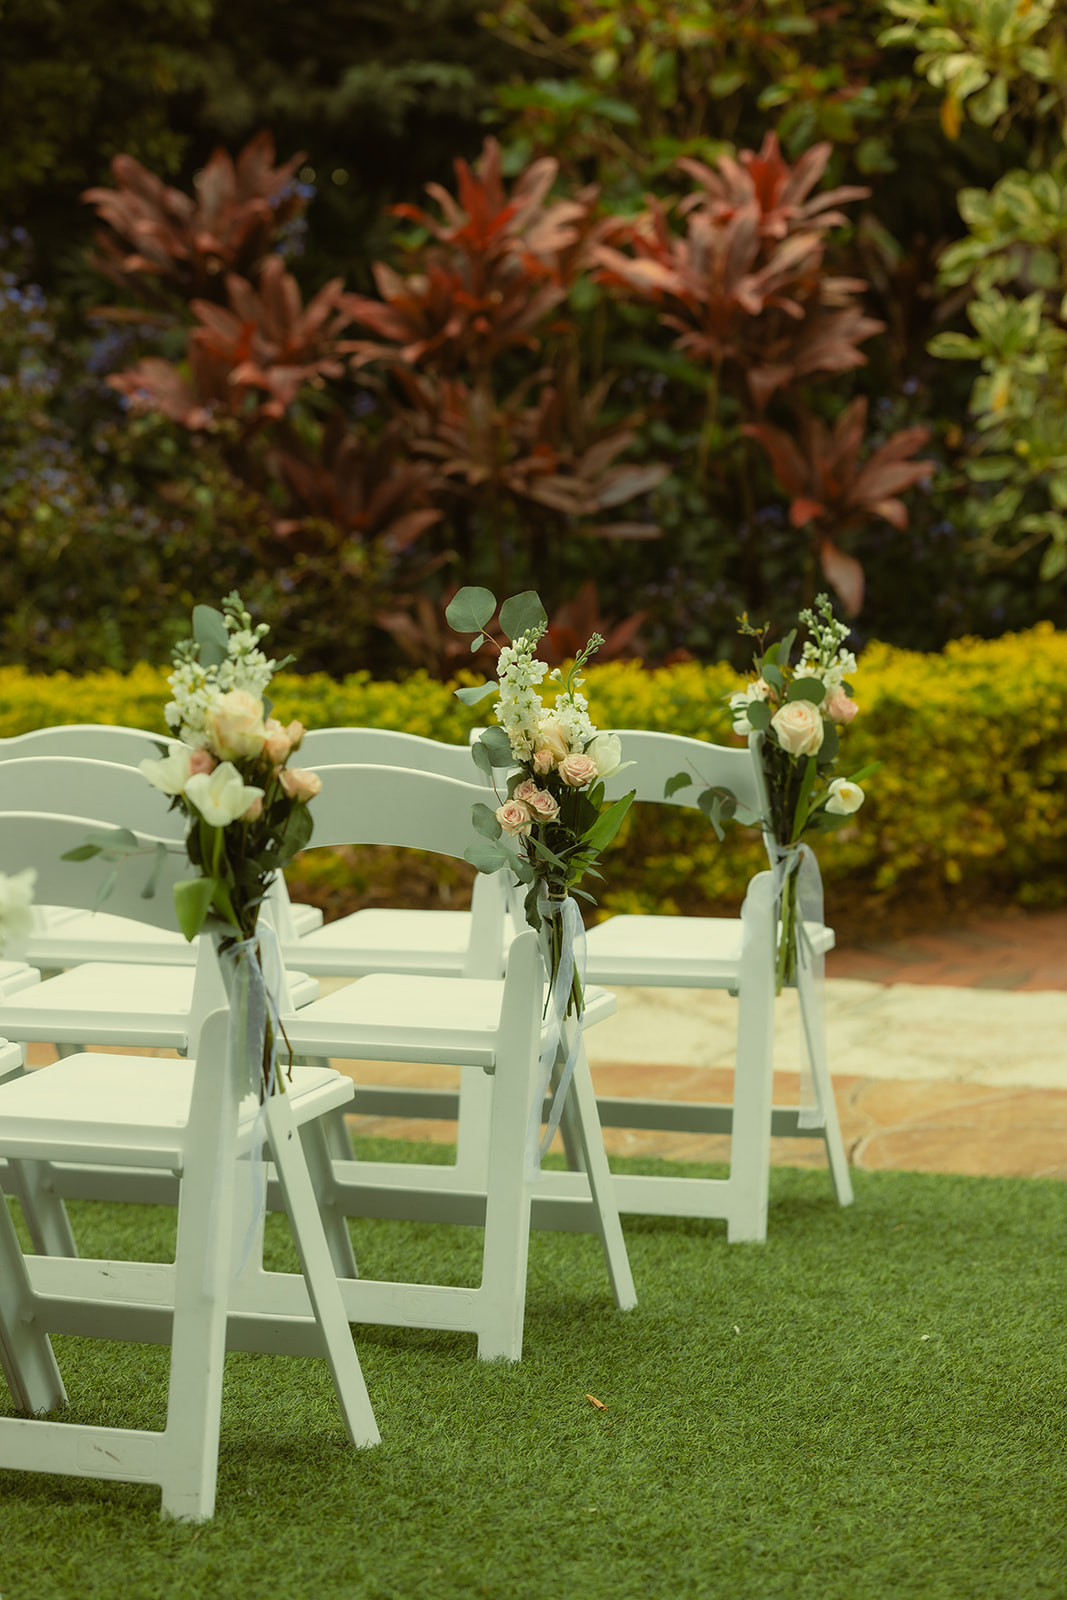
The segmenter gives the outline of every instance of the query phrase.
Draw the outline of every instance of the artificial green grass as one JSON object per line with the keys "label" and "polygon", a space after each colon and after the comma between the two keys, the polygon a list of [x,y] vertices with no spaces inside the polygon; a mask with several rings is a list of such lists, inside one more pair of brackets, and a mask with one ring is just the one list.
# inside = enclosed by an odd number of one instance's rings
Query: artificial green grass
{"label": "artificial green grass", "polygon": [[[13,1472],[0,1474],[0,1592],[5,1600],[229,1600],[664,1600],[677,1596],[709,1600],[1062,1600],[1067,1591],[1067,1251],[1067,1185],[1049,1181],[856,1172],[857,1204],[840,1212],[824,1172],[775,1169],[767,1245],[727,1247],[722,1224],[634,1218],[625,1227],[641,1305],[625,1316],[612,1308],[597,1242],[584,1236],[533,1235],[522,1364],[478,1364],[471,1335],[363,1327],[355,1335],[384,1442],[375,1451],[354,1452],[344,1443],[324,1362],[234,1354],[227,1364],[216,1519],[200,1527],[161,1522],[158,1490]],[[165,1397],[166,1351],[57,1338],[74,1417],[135,1427],[160,1426]],[[481,1235],[474,1229],[354,1221],[357,1256],[374,1277],[477,1282]],[[84,1253],[168,1256],[174,1214],[147,1208],[83,1204],[70,1207]],[[294,1264],[283,1219],[271,1219],[271,1264]],[[440,1147],[406,1147],[409,1158],[442,1159]]]}

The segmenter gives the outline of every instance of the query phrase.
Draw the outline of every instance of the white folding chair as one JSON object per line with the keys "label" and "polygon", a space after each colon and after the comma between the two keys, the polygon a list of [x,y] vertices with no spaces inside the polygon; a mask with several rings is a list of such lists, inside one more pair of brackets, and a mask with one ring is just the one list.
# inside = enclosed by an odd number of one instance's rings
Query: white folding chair
{"label": "white folding chair", "polygon": [[[543,1025],[543,965],[536,935],[528,929],[511,944],[505,979],[379,974],[364,977],[293,1015],[286,1023],[293,1049],[309,1056],[389,1061],[424,1061],[462,1066],[468,1137],[478,1128],[482,1149],[469,1168],[333,1160],[339,1203],[352,1214],[434,1219],[485,1226],[482,1282],[476,1290],[430,1286],[411,1292],[402,1286],[345,1281],[341,1291],[352,1319],[476,1331],[480,1356],[517,1359],[521,1353],[528,1237],[530,1225],[594,1230],[601,1238],[615,1301],[623,1309],[636,1303],[583,1046],[579,1044],[567,1115],[568,1131],[589,1173],[585,1192],[553,1207],[540,1204],[541,1177],[526,1168],[525,1146],[537,1092]],[[312,803],[315,823],[314,847],[356,843],[388,844],[459,856],[471,838],[471,806],[485,794],[481,786],[411,770],[371,766],[322,767],[323,791]],[[591,988],[582,1025],[589,1026],[615,1009],[614,996]],[[562,1049],[570,1048],[576,1023],[567,1023]],[[283,1314],[292,1290],[283,1290],[277,1304]]]}
{"label": "white folding chair", "polygon": [[[93,1054],[0,1080],[0,1152],[13,1164],[61,1159],[117,1169],[166,1168],[180,1177],[175,1265],[23,1255],[6,1205],[0,1195],[0,1363],[20,1417],[0,1417],[0,1467],[160,1485],[163,1514],[194,1521],[212,1516],[215,1502],[224,1352],[230,1348],[326,1356],[348,1438],[354,1445],[374,1445],[379,1436],[339,1295],[337,1271],[354,1269],[354,1263],[337,1264],[325,1233],[305,1151],[325,1148],[311,1139],[320,1113],[345,1101],[351,1090],[345,1079],[329,1070],[296,1068],[287,1093],[268,1099],[264,1126],[296,1242],[302,1273],[291,1278],[301,1303],[284,1322],[251,1300],[246,1283],[239,1310],[233,1281],[234,1247],[249,1226],[249,1159],[259,1105],[250,1064],[228,1048],[229,1011],[220,1008],[205,1019],[195,1063]],[[67,1404],[49,1336],[54,1333],[171,1344],[166,1423],[160,1432],[35,1419]],[[58,857],[83,839],[88,819],[8,813],[1,829],[4,849],[42,862],[41,883],[57,904],[91,904],[94,884],[85,870]],[[156,899],[144,902],[131,879],[115,887],[120,913],[158,927],[172,915],[171,887],[189,868],[175,856],[166,858]]]}
{"label": "white folding chair", "polygon": [[[142,928],[107,912],[92,913],[38,903],[34,908],[36,927],[27,944],[26,958],[41,970],[56,971],[88,961],[114,961],[134,963],[165,961],[177,965],[195,966],[196,950],[175,928]],[[177,741],[132,728],[103,724],[63,724],[0,740],[0,764],[51,757],[82,758],[136,768],[142,759],[158,757],[158,745],[175,745]],[[283,878],[278,878],[270,891],[272,903],[284,907],[286,926],[296,937],[322,925],[322,912],[313,906],[290,905]],[[185,820],[179,812],[168,813],[168,800],[156,791],[159,821],[148,829],[165,837],[184,837]]]}
{"label": "white folding chair", "polygon": [[[838,1203],[850,1204],[853,1196],[830,1077],[820,1067],[824,1054],[813,1063],[826,1126],[815,1131],[798,1128],[798,1110],[772,1107],[776,926],[766,924],[772,876],[760,873],[751,883],[745,919],[644,915],[616,915],[590,929],[587,936],[587,977],[598,984],[724,989],[739,996],[734,1106],[631,1098],[599,1099],[602,1125],[731,1135],[730,1179],[700,1180],[632,1175],[615,1176],[620,1208],[625,1212],[726,1218],[730,1240],[766,1238],[768,1150],[770,1136],[823,1137]],[[721,747],[677,735],[639,730],[619,730],[625,756],[637,764],[608,783],[608,798],[636,787],[638,802],[694,807],[705,784],[729,788],[751,812],[766,816],[767,804],[757,739],[746,750]],[[833,945],[832,929],[807,925],[812,946],[823,953]],[[690,771],[694,785],[664,799],[666,780],[679,772]],[[562,1193],[574,1192],[576,1179],[552,1177]],[[805,1028],[822,1028],[821,1017],[804,1015]]]}

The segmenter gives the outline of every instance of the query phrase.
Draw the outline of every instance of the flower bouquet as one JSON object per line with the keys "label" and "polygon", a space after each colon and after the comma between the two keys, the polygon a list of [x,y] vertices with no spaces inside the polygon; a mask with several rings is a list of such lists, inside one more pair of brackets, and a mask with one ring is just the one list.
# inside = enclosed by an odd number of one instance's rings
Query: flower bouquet
{"label": "flower bouquet", "polygon": [[[798,912],[798,886],[803,866],[818,884],[817,863],[802,836],[843,827],[866,798],[860,785],[881,763],[872,764],[846,778],[832,775],[840,754],[840,733],[859,712],[847,677],[856,667],[855,656],[843,646],[850,629],[835,619],[828,596],[818,595],[814,610],[803,610],[798,617],[809,633],[796,665],[789,664],[797,630],[792,630],[777,645],[765,646],[765,630],[753,629],[746,616],[741,619],[741,632],[757,640],[753,682],[729,697],[736,735],[761,734],[761,754],[768,796],[769,816],[748,814],[727,789],[707,788],[698,801],[722,839],[722,822],[733,819],[761,827],[773,843],[781,904],[776,989],[796,981],[799,937],[804,923]],[[667,784],[669,794],[693,780],[681,773]],[[818,915],[806,919],[821,921],[821,890],[818,886]]]}
{"label": "flower bouquet", "polygon": [[[502,603],[499,623],[510,644],[499,648],[497,681],[455,692],[468,705],[497,694],[496,725],[483,731],[471,750],[476,765],[492,780],[499,805],[475,804],[472,823],[480,837],[465,851],[466,859],[486,874],[508,869],[527,889],[524,905],[527,923],[540,933],[549,980],[546,1009],[551,1025],[542,1056],[542,1070],[551,1070],[565,1015],[580,1019],[583,1007],[583,962],[575,953],[585,940],[577,898],[595,905],[594,897],[579,886],[585,877],[600,878],[596,865],[600,852],[614,839],[633,800],[633,792],[604,807],[604,780],[625,768],[618,736],[597,731],[589,717],[587,700],[580,692],[581,670],[603,641],[594,633],[565,676],[535,657],[536,646],[547,628],[547,616],[537,595],[529,590]],[[445,612],[455,631],[475,634],[472,653],[491,640],[485,631],[496,609],[496,598],[487,589],[468,587],[459,591]],[[550,1144],[578,1045],[576,1029],[542,1150]],[[552,707],[546,707],[538,690],[546,679],[556,690]],[[507,774],[503,793],[496,775]]]}
{"label": "flower bouquet", "polygon": [[[274,674],[288,662],[267,659],[260,646],[269,626],[255,625],[236,591],[223,602],[222,612],[200,605],[193,612],[193,637],[177,644],[169,683],[173,697],[163,714],[181,743],[160,747],[161,758],[141,761],[139,770],[189,818],[185,849],[198,874],[173,887],[178,924],[189,941],[205,930],[216,939],[234,1005],[250,1036],[263,1034],[261,1097],[283,1087],[274,1070],[279,1022],[274,998],[273,953],[266,972],[257,921],[273,879],[310,840],[313,824],[307,803],[322,787],[318,775],[288,765],[303,740],[305,728],[296,721],[281,725],[263,695]],[[118,862],[138,852],[136,836],[123,829],[107,836],[97,834],[70,856],[82,859],[98,854]],[[248,995],[251,984],[252,1019],[249,1023]],[[154,873],[144,893],[154,891]]]}

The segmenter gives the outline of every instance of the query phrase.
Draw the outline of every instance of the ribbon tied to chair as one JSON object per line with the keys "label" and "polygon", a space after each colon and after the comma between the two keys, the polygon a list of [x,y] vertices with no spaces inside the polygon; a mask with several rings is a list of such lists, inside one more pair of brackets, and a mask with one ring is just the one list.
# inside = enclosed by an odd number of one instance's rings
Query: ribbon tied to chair
{"label": "ribbon tied to chair", "polygon": [[[829,1082],[825,1038],[825,959],[822,949],[813,942],[810,929],[822,929],[824,921],[824,901],[822,881],[817,859],[809,844],[801,843],[786,846],[774,845],[773,894],[779,918],[791,879],[796,889],[796,914],[792,924],[795,941],[795,978],[805,1044],[801,1075],[798,1129],[819,1130],[825,1126],[825,1111],[822,1101],[822,1085]],[[783,917],[781,938],[788,937]]]}
{"label": "ribbon tied to chair", "polygon": [[252,1203],[249,1221],[236,1272],[239,1277],[249,1259],[267,1194],[262,1150],[267,1136],[267,1108],[270,1097],[281,1088],[278,1072],[278,1041],[281,1029],[277,999],[281,985],[281,957],[276,936],[270,924],[262,921],[254,937],[225,944],[219,951],[230,1004],[229,1053],[228,1069],[247,1092],[257,1092],[258,1102],[249,1155],[252,1179]]}
{"label": "ribbon tied to chair", "polygon": [[558,919],[558,961],[554,974],[549,963],[550,988],[545,1010],[546,1029],[543,1036],[534,1101],[531,1110],[527,1146],[528,1176],[533,1177],[540,1175],[540,1160],[550,1147],[558,1127],[581,1047],[581,1007],[568,1046],[566,1059],[553,1097],[545,1133],[541,1137],[541,1113],[564,1036],[564,1023],[576,975],[580,992],[584,995],[586,966],[585,928],[577,903],[569,894],[558,900],[543,894],[538,898],[538,910],[544,924]]}

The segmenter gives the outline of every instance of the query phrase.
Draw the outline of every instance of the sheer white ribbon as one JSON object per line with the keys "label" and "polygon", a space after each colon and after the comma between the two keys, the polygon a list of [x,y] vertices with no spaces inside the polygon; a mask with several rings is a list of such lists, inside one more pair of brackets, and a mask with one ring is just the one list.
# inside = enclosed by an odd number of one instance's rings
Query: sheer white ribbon
{"label": "sheer white ribbon", "polygon": [[[801,1073],[798,1129],[817,1130],[825,1127],[825,1109],[822,1102],[822,1086],[829,1082],[825,1040],[825,961],[823,952],[813,944],[810,928],[822,928],[824,921],[824,904],[822,880],[816,856],[806,842],[788,846],[774,845],[774,899],[780,918],[791,878],[796,884],[796,916],[793,924],[796,956],[795,978],[805,1043],[805,1058]],[[787,937],[783,926],[781,937]]]}
{"label": "sheer white ribbon", "polygon": [[[277,999],[281,985],[281,955],[274,930],[266,921],[261,921],[254,938],[230,943],[219,954],[230,1003],[229,1056],[227,1067],[246,1094],[257,1093],[258,1102],[249,1152],[252,1189],[251,1213],[235,1274],[239,1277],[250,1257],[266,1201],[266,1178],[262,1154],[267,1132],[267,1102],[278,1086],[277,1057],[281,1028]],[[263,1076],[264,1054],[269,1025],[270,1044],[266,1083]]]}
{"label": "sheer white ribbon", "polygon": [[547,961],[551,983],[545,1011],[546,1029],[543,1036],[534,1100],[531,1110],[527,1144],[527,1174],[531,1179],[540,1176],[540,1160],[549,1148],[557,1130],[581,1047],[580,1011],[571,1036],[564,1066],[553,1098],[545,1134],[541,1137],[541,1113],[564,1035],[564,1023],[576,972],[581,993],[585,991],[586,951],[584,924],[576,901],[569,894],[559,901],[542,896],[538,899],[538,911],[544,923],[559,918],[559,962],[554,977],[551,972],[551,961]]}

